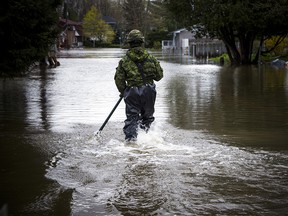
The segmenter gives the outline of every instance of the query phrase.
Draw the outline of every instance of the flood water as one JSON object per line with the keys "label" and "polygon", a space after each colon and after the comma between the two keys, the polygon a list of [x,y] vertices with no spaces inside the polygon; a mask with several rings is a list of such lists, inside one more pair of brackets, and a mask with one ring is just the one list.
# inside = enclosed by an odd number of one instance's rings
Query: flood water
{"label": "flood water", "polygon": [[269,66],[233,68],[195,62],[186,56],[172,56],[155,53],[164,70],[164,78],[157,83],[156,119],[148,134],[140,132],[137,142],[130,145],[124,144],[124,136],[122,130],[125,113],[124,101],[120,104],[99,137],[92,135],[99,129],[119,98],[113,79],[116,66],[126,50],[114,49],[61,51],[60,67],[32,71],[29,77],[0,80],[0,204],[8,211],[8,215],[73,215],[77,216],[114,215],[287,215],[288,209],[288,70]]}

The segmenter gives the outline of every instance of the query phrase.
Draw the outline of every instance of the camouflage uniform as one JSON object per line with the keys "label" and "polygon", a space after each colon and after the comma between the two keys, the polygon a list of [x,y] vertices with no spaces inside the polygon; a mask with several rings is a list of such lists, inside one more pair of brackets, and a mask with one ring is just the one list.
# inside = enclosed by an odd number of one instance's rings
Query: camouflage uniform
{"label": "camouflage uniform", "polygon": [[154,107],[156,96],[156,91],[154,81],[159,81],[163,76],[163,71],[157,59],[140,46],[144,42],[144,38],[138,30],[132,30],[128,36],[128,41],[131,47],[120,61],[115,74],[115,83],[121,95],[124,96],[124,100],[126,105],[126,118],[123,130],[125,134],[125,139],[128,140],[136,138],[137,134],[138,126],[147,131],[154,120],[153,113],[154,115]]}

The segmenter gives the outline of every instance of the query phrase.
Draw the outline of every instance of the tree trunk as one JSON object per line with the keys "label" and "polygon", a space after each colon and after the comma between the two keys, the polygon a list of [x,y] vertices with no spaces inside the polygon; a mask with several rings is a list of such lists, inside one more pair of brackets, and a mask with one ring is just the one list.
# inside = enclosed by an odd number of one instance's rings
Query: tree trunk
{"label": "tree trunk", "polygon": [[241,61],[241,65],[244,65],[251,64],[251,54],[252,54],[254,38],[254,34],[251,32],[247,32],[249,33],[240,34],[239,37],[240,49]]}
{"label": "tree trunk", "polygon": [[[235,35],[235,34],[232,27],[226,26],[225,26],[221,28],[219,32],[222,39],[226,47],[227,52],[231,63],[231,65],[245,65],[250,64],[253,62],[251,61],[252,55],[253,44],[255,37],[255,36],[253,32],[240,33],[241,34]],[[237,47],[236,37],[237,38],[239,39],[239,47]]]}
{"label": "tree trunk", "polygon": [[240,65],[241,63],[241,57],[236,45],[235,37],[233,33],[233,29],[226,26],[224,27],[222,27],[219,32],[224,43],[231,63],[231,65]]}
{"label": "tree trunk", "polygon": [[260,61],[261,52],[264,40],[264,39],[263,35],[260,40],[260,42],[256,55],[253,60],[252,63],[253,64],[258,64]]}

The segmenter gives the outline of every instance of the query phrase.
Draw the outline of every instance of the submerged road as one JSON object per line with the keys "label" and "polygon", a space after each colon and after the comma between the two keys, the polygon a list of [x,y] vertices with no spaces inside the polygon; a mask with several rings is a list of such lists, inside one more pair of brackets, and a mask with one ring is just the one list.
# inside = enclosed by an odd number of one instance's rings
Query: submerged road
{"label": "submerged road", "polygon": [[1,204],[6,204],[9,214],[14,215],[156,215],[286,215],[288,211],[288,150],[287,141],[288,123],[288,70],[264,66],[260,68],[252,67],[230,68],[198,63],[184,56],[172,57],[155,52],[164,70],[164,79],[156,83],[158,92],[156,104],[155,121],[148,134],[140,132],[138,141],[134,144],[128,145],[124,144],[124,136],[122,130],[125,113],[124,101],[120,104],[103,130],[100,137],[94,137],[93,133],[99,129],[118,99],[118,93],[113,80],[115,69],[124,51],[119,49],[99,49],[62,51],[60,60],[62,66],[41,71],[37,69],[27,77],[10,80],[0,80],[0,127],[1,131],[0,140],[0,197]]}

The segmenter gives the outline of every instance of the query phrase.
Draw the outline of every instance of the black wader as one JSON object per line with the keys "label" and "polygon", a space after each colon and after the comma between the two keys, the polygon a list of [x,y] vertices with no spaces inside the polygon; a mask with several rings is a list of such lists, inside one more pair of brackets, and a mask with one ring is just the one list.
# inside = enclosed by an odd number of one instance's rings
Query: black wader
{"label": "black wader", "polygon": [[127,119],[125,121],[125,125],[123,129],[125,136],[125,140],[130,140],[137,137],[138,133],[138,126],[143,129],[147,132],[149,129],[151,124],[154,120],[153,113],[154,115],[154,106],[156,98],[156,93],[155,84],[148,84],[138,87],[130,87],[126,88],[124,94],[124,98],[126,105],[126,115]]}

